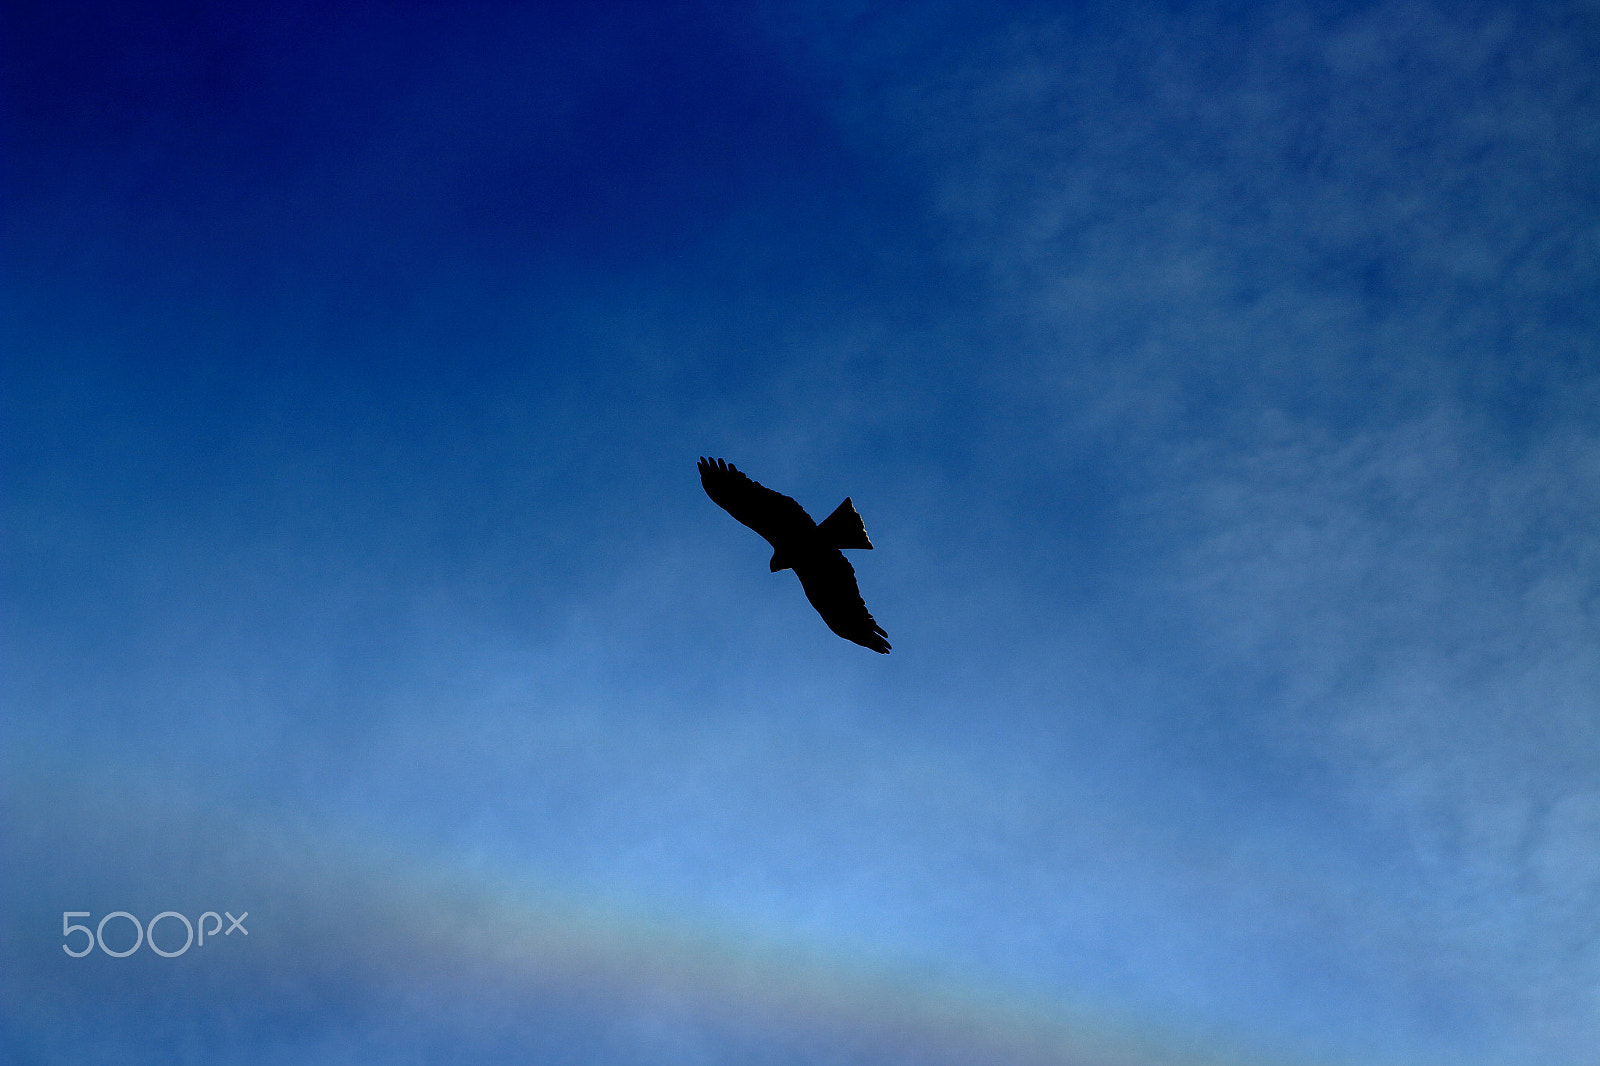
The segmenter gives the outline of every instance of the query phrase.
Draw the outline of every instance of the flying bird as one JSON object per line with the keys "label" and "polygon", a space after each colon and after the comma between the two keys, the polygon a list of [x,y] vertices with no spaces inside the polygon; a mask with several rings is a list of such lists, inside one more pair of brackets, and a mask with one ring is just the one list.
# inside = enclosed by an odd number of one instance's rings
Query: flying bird
{"label": "flying bird", "polygon": [[870,615],[860,594],[853,569],[840,549],[873,549],[862,520],[848,497],[823,522],[817,524],[795,500],[758,484],[725,460],[701,458],[697,466],[706,495],[740,522],[760,534],[774,548],[769,568],[772,573],[793,568],[807,597],[829,628],[840,637],[886,655],[891,649],[886,633]]}

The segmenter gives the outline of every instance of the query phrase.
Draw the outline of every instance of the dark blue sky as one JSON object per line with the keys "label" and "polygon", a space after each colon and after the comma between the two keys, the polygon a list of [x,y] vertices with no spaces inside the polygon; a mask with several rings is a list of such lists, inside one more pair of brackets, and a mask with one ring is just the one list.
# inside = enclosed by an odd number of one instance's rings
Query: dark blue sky
{"label": "dark blue sky", "polygon": [[[1600,1036],[1600,363],[1600,24],[1588,6],[1382,2],[1366,4],[19,4],[4,16],[3,681],[0,1056],[16,1062],[1145,1063],[1582,1064]],[[758,539],[704,498],[693,463],[721,455],[821,516],[851,495],[878,549],[853,555],[864,597],[896,647],[884,658],[833,637]],[[63,954],[62,912],[250,911],[250,929],[173,958]]]}

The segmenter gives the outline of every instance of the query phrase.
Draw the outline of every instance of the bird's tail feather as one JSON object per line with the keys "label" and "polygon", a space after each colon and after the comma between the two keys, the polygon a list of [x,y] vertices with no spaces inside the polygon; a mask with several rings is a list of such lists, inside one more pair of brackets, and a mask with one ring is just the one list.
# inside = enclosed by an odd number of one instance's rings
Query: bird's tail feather
{"label": "bird's tail feather", "polygon": [[854,508],[851,499],[847,497],[831,514],[818,525],[818,531],[824,543],[837,549],[873,549],[872,545],[865,530],[863,521]]}

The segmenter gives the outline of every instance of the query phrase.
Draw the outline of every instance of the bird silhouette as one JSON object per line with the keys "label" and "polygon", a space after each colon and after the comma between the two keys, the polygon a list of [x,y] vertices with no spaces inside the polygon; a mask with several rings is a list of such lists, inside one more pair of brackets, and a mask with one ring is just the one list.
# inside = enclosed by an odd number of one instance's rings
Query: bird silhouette
{"label": "bird silhouette", "polygon": [[860,594],[853,568],[840,549],[873,549],[862,520],[848,497],[819,525],[795,500],[757,483],[726,461],[701,457],[697,466],[706,495],[740,522],[760,534],[774,549],[769,568],[774,573],[790,568],[796,573],[807,598],[834,634],[884,655],[891,649],[886,633],[869,613]]}

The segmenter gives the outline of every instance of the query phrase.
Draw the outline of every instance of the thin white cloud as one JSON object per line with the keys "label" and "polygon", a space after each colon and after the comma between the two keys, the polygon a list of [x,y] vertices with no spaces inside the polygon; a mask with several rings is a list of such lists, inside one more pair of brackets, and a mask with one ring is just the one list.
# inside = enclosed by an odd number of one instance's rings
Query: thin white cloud
{"label": "thin white cloud", "polygon": [[1581,854],[1600,850],[1591,815],[1600,769],[1600,448],[1592,427],[1594,303],[1600,256],[1590,197],[1600,131],[1584,12],[1388,3],[1332,15],[1295,3],[1231,13],[1134,8],[1098,19],[1044,12],[937,54],[912,52],[899,79],[859,80],[854,113],[894,121],[905,146],[935,174],[954,259],[982,271],[1017,344],[988,382],[1016,417],[991,449],[1051,469],[1090,447],[1112,454],[1118,521],[1150,554],[1129,592],[1182,638],[1209,685],[1249,694],[1231,720],[1277,755],[1323,766],[1347,809],[1333,848],[1372,838],[1380,862],[1337,919],[1373,967],[1383,960],[1490,990],[1504,1034],[1478,1053],[1576,1062],[1595,1037],[1600,882]]}

